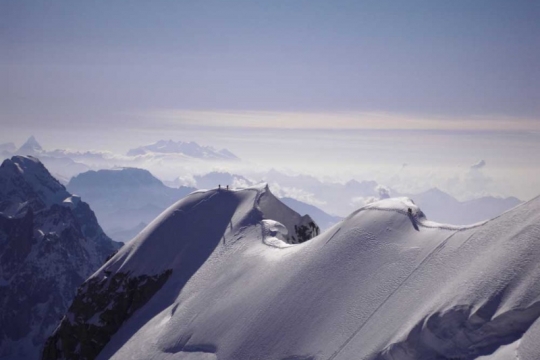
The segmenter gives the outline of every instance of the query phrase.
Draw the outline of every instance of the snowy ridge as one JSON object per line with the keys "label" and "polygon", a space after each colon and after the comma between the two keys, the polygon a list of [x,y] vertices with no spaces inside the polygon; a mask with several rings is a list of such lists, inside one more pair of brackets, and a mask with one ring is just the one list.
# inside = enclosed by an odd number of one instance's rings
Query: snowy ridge
{"label": "snowy ridge", "polygon": [[[108,290],[112,284],[126,284],[131,297],[151,292],[130,284],[152,282],[151,295],[132,309],[99,351],[98,359],[369,359],[384,360],[457,359],[500,360],[510,353],[522,360],[537,360],[540,356],[540,264],[540,197],[528,202],[490,221],[466,227],[456,227],[428,222],[419,208],[406,198],[387,199],[365,206],[325,232],[304,243],[291,246],[289,234],[296,232],[301,218],[288,223],[284,211],[265,187],[237,191],[213,190],[193,193],[168,209],[88,280],[77,296],[81,303],[93,304],[98,299],[109,308],[117,306],[116,297],[124,298],[121,292]],[[110,326],[107,309],[82,307],[78,309],[73,305],[47,347],[46,358],[78,358],[70,355],[75,346],[88,344],[83,336],[69,336],[81,329],[94,329],[88,321],[97,317],[99,326]],[[140,279],[124,283],[120,278]]]}
{"label": "snowy ridge", "polygon": [[[283,224],[282,228],[287,229],[282,232],[283,241],[292,244],[302,242],[310,238],[308,234],[303,237],[297,235],[300,228],[307,227],[312,223],[313,235],[318,235],[318,230],[309,216],[301,216],[287,207],[271,194],[266,185],[239,190],[231,190],[219,189],[195,191],[170,207],[159,216],[140,233],[132,242],[125,246],[104,266],[108,271],[135,274],[157,274],[174,267],[180,260],[178,256],[185,256],[181,248],[176,248],[185,246],[188,242],[176,241],[172,244],[169,236],[162,236],[166,233],[177,236],[179,240],[186,237],[189,221],[184,219],[193,212],[198,222],[204,221],[207,226],[205,231],[197,226],[197,232],[193,231],[194,239],[189,239],[192,243],[198,238],[214,237],[219,235],[225,245],[228,240],[234,241],[245,228],[256,224],[263,219],[271,219]],[[227,226],[222,228],[218,231],[213,230],[218,217],[223,217],[219,222],[228,222]],[[149,248],[158,249],[150,252]],[[149,257],[149,252],[154,256]]]}
{"label": "snowy ridge", "polygon": [[393,201],[388,200],[372,203],[367,205],[352,213],[349,217],[353,217],[360,212],[370,210],[395,212],[409,217],[415,227],[432,228],[460,231],[474,228],[485,224],[488,220],[469,225],[459,225],[443,224],[428,220],[422,210],[408,197],[402,197],[400,198],[394,198]]}

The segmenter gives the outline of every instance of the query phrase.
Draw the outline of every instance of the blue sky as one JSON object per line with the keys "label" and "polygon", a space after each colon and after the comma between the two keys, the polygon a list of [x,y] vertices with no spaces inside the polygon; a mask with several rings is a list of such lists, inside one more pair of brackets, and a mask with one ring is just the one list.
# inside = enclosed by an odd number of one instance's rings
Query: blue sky
{"label": "blue sky", "polygon": [[8,88],[2,104],[13,117],[35,117],[40,109],[53,113],[60,106],[94,113],[97,105],[105,111],[154,108],[312,111],[385,111],[399,113],[442,115],[502,115],[539,118],[540,114],[538,96],[540,92],[540,3],[533,1],[294,1],[164,1],[158,2],[136,1],[2,1],[2,54],[0,58]]}
{"label": "blue sky", "polygon": [[[199,141],[229,148],[252,160],[309,159],[314,150],[337,158],[357,150],[359,141],[373,140],[386,156],[362,157],[362,165],[376,163],[391,166],[409,161],[427,167],[474,163],[482,158],[501,169],[519,165],[529,174],[537,175],[540,164],[534,152],[540,149],[540,94],[540,3],[536,1],[128,1],[36,1],[1,1],[0,9],[0,75],[2,79],[0,102],[1,142],[20,142],[33,133],[48,147],[96,148],[119,151],[162,138]],[[479,149],[464,133],[487,144]],[[270,151],[257,147],[262,143],[278,152],[279,159]],[[314,138],[325,144],[324,151],[312,143]],[[433,131],[448,140],[439,142]]]}

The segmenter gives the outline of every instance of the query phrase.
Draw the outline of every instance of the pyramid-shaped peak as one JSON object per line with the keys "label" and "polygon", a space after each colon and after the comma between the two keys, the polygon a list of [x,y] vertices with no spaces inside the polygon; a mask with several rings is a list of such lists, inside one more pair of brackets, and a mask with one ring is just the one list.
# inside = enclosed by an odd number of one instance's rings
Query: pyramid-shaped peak
{"label": "pyramid-shaped peak", "polygon": [[36,139],[33,135],[29,137],[26,142],[25,145],[29,145],[36,146],[40,148],[41,148],[40,144],[39,144]]}
{"label": "pyramid-shaped peak", "polygon": [[37,141],[35,137],[32,134],[27,140],[19,149],[17,152],[20,154],[25,155],[30,155],[35,153],[40,152],[43,150],[41,146]]}

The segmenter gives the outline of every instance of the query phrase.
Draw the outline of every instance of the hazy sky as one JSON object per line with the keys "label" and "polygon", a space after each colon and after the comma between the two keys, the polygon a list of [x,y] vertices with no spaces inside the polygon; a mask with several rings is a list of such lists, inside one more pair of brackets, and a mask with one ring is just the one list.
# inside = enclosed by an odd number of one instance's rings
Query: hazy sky
{"label": "hazy sky", "polygon": [[48,148],[98,149],[120,151],[163,138],[191,140],[227,148],[252,161],[284,162],[296,159],[308,167],[322,168],[336,162],[343,166],[394,167],[406,163],[430,169],[458,166],[466,168],[480,159],[510,179],[516,189],[525,186],[529,196],[540,192],[540,182],[518,185],[524,176],[540,176],[540,1],[298,1],[8,1],[0,1],[0,125],[0,142],[14,141],[18,145],[32,133]]}

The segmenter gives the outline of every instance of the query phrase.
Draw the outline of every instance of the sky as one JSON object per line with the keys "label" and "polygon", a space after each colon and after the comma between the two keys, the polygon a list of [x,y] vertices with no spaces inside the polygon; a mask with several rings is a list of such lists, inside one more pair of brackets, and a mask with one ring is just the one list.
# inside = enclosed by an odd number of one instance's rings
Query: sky
{"label": "sky", "polygon": [[379,177],[388,181],[406,165],[416,182],[423,177],[430,178],[429,184],[442,186],[460,172],[462,178],[481,159],[486,163],[480,170],[493,178],[491,192],[530,198],[540,192],[540,109],[540,3],[536,1],[289,1],[12,1],[0,1],[0,142],[15,142],[18,146],[33,133],[46,148],[98,149],[124,153],[127,149],[164,139],[192,141],[227,148],[248,161],[327,175]]}

